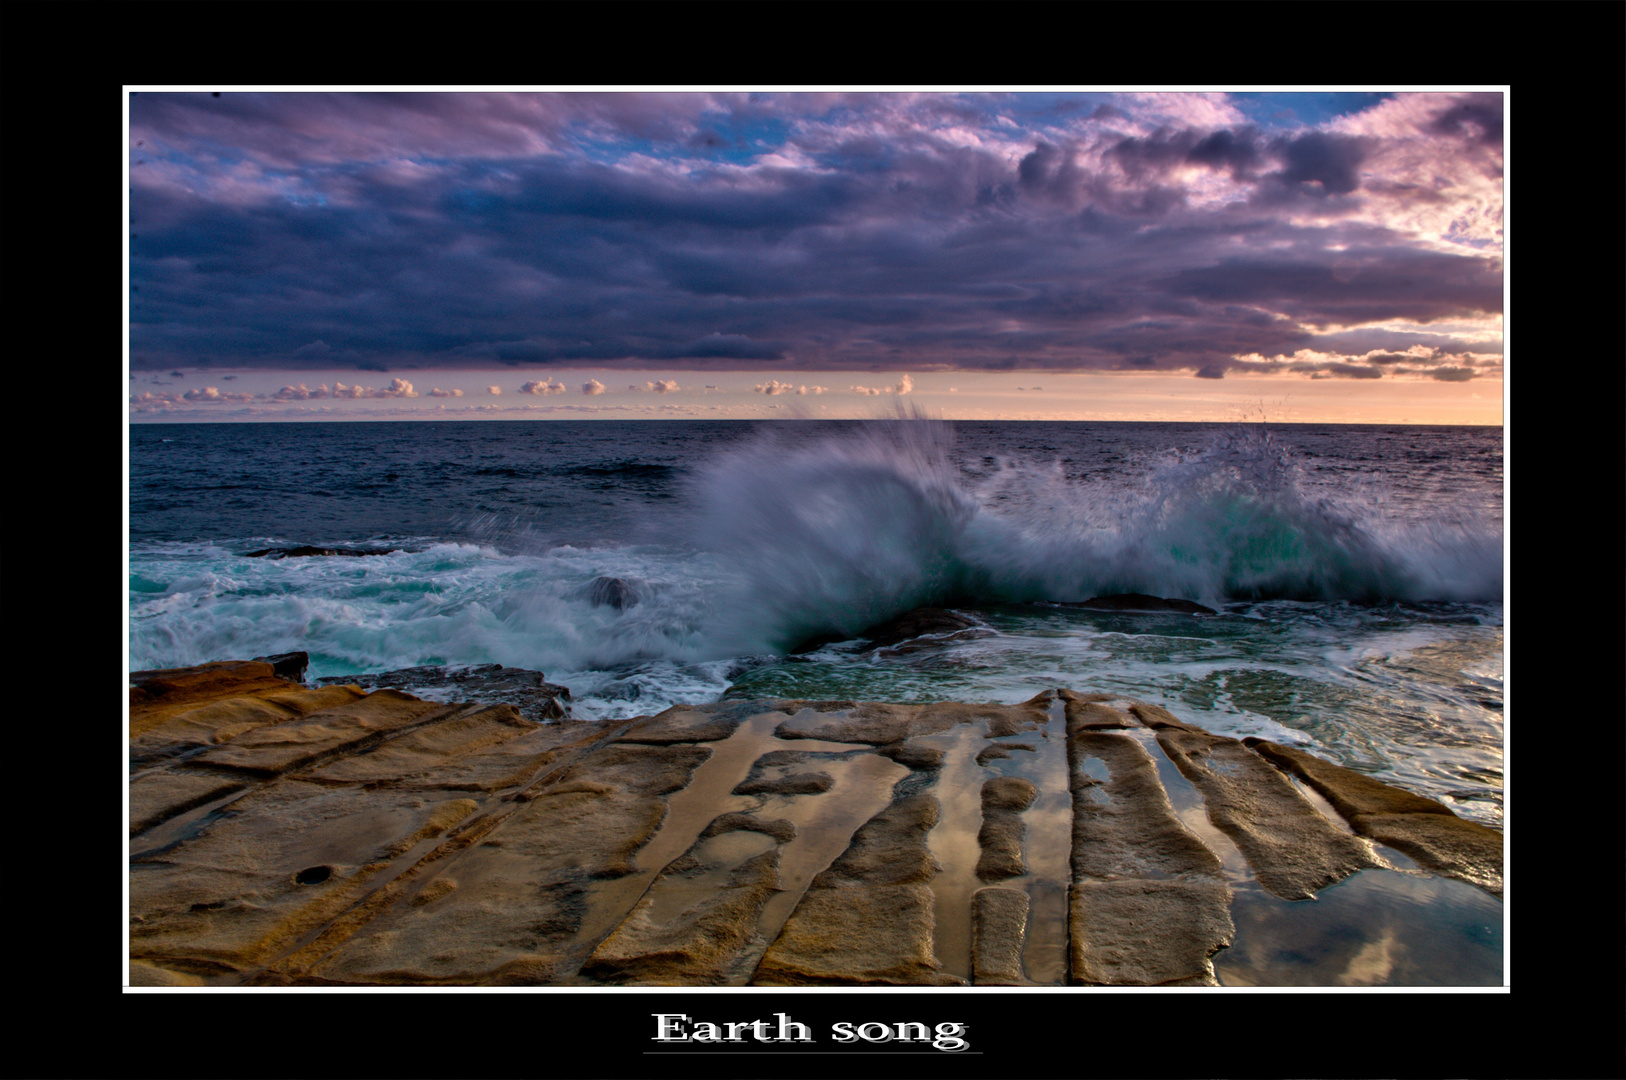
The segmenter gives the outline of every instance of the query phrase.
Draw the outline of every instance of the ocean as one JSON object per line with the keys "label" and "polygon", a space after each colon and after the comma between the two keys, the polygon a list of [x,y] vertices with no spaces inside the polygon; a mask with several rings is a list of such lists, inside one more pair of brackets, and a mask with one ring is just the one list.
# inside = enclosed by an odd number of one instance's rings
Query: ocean
{"label": "ocean", "polygon": [[[537,670],[570,690],[574,717],[625,718],[729,697],[1016,703],[1050,687],[1119,693],[1155,703],[1215,733],[1283,741],[1448,803],[1461,816],[1501,828],[1503,760],[1503,448],[1501,428],[1094,422],[951,422],[905,417],[868,421],[523,421],[130,425],[129,663],[132,671],[306,650],[312,679],[431,665],[500,664]],[[864,648],[864,629],[921,606],[949,607],[976,621],[977,631],[899,651]],[[1216,614],[1114,612],[1070,605],[1124,592],[1198,601]],[[252,551],[301,546],[382,550],[375,556],[254,557]],[[622,606],[595,602],[594,581],[618,578]]]}

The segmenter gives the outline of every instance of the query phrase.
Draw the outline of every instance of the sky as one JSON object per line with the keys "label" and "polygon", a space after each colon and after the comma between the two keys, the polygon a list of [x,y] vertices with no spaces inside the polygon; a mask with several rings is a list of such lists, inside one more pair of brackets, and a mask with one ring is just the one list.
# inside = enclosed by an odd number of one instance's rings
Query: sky
{"label": "sky", "polygon": [[956,419],[1083,419],[1502,424],[1505,92],[842,91],[304,92],[141,88],[128,93],[128,404],[131,421],[421,418],[868,417],[908,409]]}

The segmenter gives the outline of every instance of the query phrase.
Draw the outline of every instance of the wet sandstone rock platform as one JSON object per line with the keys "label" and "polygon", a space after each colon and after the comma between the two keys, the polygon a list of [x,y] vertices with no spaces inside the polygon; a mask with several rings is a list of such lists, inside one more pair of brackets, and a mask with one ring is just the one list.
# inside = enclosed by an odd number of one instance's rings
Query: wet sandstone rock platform
{"label": "wet sandstone rock platform", "polygon": [[1501,835],[1429,800],[1286,745],[1215,736],[1150,703],[1056,688],[1019,704],[728,701],[624,721],[539,723],[508,701],[434,702],[392,688],[306,687],[278,675],[272,662],[243,661],[132,675],[130,697],[130,979],[137,985],[967,985],[1462,984],[1500,981]]}

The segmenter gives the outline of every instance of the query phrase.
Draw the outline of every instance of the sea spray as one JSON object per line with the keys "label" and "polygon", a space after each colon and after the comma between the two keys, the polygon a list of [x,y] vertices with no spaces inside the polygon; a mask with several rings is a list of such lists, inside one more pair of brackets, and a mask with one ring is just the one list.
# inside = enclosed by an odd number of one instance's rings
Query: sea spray
{"label": "sea spray", "polygon": [[850,636],[904,611],[965,594],[967,568],[961,558],[961,534],[980,512],[974,497],[961,486],[949,457],[953,431],[944,422],[918,418],[862,424],[835,437],[807,439],[796,422],[764,430],[757,442],[711,461],[693,483],[693,536],[698,546],[718,553],[740,576],[723,635],[731,650],[786,649],[810,638],[834,634]]}
{"label": "sea spray", "polygon": [[[655,449],[682,464],[663,471],[645,470],[622,444],[604,447],[605,464],[568,458],[545,474],[600,486],[607,470],[648,485],[642,536],[609,529],[593,544],[448,543],[429,535],[391,537],[398,553],[366,559],[254,559],[243,554],[275,544],[357,541],[340,533],[272,536],[244,530],[233,539],[137,546],[131,576],[132,662],[149,668],[306,648],[319,676],[436,663],[500,663],[559,672],[625,673],[644,663],[696,666],[784,652],[813,638],[848,638],[919,605],[981,607],[1132,592],[1196,600],[1214,606],[1261,600],[1496,603],[1502,595],[1500,523],[1454,504],[1408,513],[1384,494],[1386,476],[1339,459],[1336,485],[1262,424],[1198,431],[1196,448],[1162,449],[1143,432],[1134,452],[1117,453],[1115,430],[1062,440],[1054,428],[1027,455],[985,442],[956,443],[956,428],[944,422],[908,417],[883,422],[772,424],[703,455]],[[600,576],[640,581],[638,602],[621,610],[592,603],[589,586]],[[717,687],[717,677],[687,673],[679,678]],[[506,476],[494,491],[513,498]]]}
{"label": "sea spray", "polygon": [[979,472],[955,463],[953,427],[944,422],[902,415],[815,436],[793,424],[767,430],[754,443],[721,455],[701,468],[693,484],[694,542],[718,555],[738,576],[715,632],[723,650],[786,649],[809,639],[856,634],[916,606],[1083,600],[1095,595],[1132,592],[1218,603],[1275,599],[1380,602],[1501,599],[1500,529],[1467,513],[1452,520],[1400,521],[1385,514],[1381,500],[1315,492],[1300,458],[1262,423],[1221,428],[1199,451],[1169,453],[1104,476],[1068,477],[1058,462],[1002,461]]}
{"label": "sea spray", "polygon": [[1179,456],[1155,470],[1147,482],[1145,503],[1131,515],[1128,532],[1143,573],[1169,587],[1198,592],[1213,600],[1274,599],[1329,599],[1378,600],[1413,596],[1419,586],[1350,508],[1305,494],[1302,467],[1289,449],[1279,444],[1264,423],[1222,428],[1199,453]]}

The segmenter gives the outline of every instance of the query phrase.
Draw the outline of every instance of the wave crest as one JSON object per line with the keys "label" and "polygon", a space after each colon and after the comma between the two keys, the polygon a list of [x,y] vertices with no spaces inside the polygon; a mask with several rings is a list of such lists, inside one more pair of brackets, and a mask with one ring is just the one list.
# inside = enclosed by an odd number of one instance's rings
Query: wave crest
{"label": "wave crest", "polygon": [[858,424],[832,437],[793,423],[766,430],[752,445],[716,458],[696,476],[694,540],[728,560],[741,576],[732,628],[749,645],[783,649],[814,636],[856,633],[917,606],[1079,599],[1132,591],[1210,603],[1265,599],[1381,601],[1501,600],[1501,528],[1470,516],[1407,521],[1391,516],[1375,476],[1358,492],[1315,494],[1300,458],[1263,424],[1224,428],[1198,453],[1169,453],[1151,466],[1083,479],[1066,477],[1058,463],[1003,462],[982,475],[954,463],[952,425],[916,415]]}

